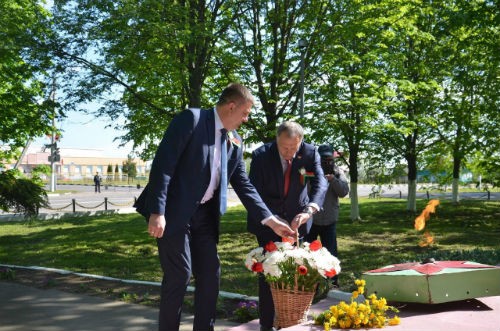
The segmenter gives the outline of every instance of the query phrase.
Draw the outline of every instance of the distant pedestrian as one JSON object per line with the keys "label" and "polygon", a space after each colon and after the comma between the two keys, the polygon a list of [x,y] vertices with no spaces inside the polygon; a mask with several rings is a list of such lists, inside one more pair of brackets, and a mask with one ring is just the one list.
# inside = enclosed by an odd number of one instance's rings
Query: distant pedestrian
{"label": "distant pedestrian", "polygon": [[102,179],[98,172],[97,171],[95,177],[94,175],[95,192],[96,193],[101,193],[100,188],[101,181]]}

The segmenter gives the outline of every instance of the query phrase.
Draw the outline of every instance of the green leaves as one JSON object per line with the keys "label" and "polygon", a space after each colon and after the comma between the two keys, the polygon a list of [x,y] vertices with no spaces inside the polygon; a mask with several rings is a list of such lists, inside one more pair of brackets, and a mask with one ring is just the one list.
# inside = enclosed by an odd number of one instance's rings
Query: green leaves
{"label": "green leaves", "polygon": [[8,145],[9,149],[1,148],[0,153],[0,160],[10,159],[15,156],[17,149],[27,143],[28,139],[45,134],[49,129],[50,121],[54,115],[49,103],[41,101],[48,97],[46,92],[47,70],[50,63],[50,57],[45,53],[42,45],[50,36],[50,28],[47,22],[48,14],[42,7],[31,1],[1,1],[0,6],[0,39],[2,43],[0,50],[0,144]]}
{"label": "green leaves", "polygon": [[47,206],[48,202],[47,194],[44,189],[44,184],[39,180],[32,180],[21,177],[15,170],[8,170],[0,173],[0,209],[7,212],[21,213],[28,217],[33,217],[37,215],[39,208]]}

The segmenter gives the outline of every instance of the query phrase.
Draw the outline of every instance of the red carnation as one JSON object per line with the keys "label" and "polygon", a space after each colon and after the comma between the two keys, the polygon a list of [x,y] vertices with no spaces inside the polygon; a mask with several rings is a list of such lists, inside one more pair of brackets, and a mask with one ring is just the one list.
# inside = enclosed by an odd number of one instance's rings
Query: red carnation
{"label": "red carnation", "polygon": [[328,271],[326,271],[325,275],[329,278],[333,277],[338,273],[334,270],[336,269],[332,269]]}
{"label": "red carnation", "polygon": [[295,242],[295,240],[293,238],[289,237],[282,237],[282,242],[287,242],[291,244],[294,244]]}
{"label": "red carnation", "polygon": [[316,241],[311,242],[309,247],[311,251],[316,251],[322,248],[322,245],[320,241],[318,240],[314,240]]}
{"label": "red carnation", "polygon": [[264,247],[267,252],[272,252],[277,250],[277,247],[275,243],[271,241],[269,242],[264,246],[266,247]]}
{"label": "red carnation", "polygon": [[308,272],[308,270],[306,266],[302,265],[299,265],[297,269],[299,274],[302,275],[306,275]]}
{"label": "red carnation", "polygon": [[252,266],[251,268],[253,272],[257,272],[258,273],[263,272],[263,264],[260,262],[255,262]]}

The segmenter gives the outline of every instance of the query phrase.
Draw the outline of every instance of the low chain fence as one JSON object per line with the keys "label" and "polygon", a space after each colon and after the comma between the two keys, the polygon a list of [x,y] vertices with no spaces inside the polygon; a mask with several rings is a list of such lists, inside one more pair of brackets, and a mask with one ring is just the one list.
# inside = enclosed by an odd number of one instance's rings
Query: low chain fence
{"label": "low chain fence", "polygon": [[[462,200],[484,200],[488,201],[500,199],[500,193],[487,190],[483,192],[459,192],[459,198]],[[407,199],[407,193],[402,191],[394,192],[389,194],[384,192],[384,190],[373,190],[369,193],[368,198],[372,198],[377,199],[384,198]],[[452,194],[444,192],[433,192],[428,190],[424,192],[417,192],[416,194],[417,198],[424,198],[428,200],[433,199],[440,199],[444,200],[452,198]]]}
{"label": "low chain fence", "polygon": [[74,213],[76,212],[78,207],[84,210],[98,210],[96,209],[102,210],[103,205],[104,206],[103,210],[108,211],[106,210],[120,209],[118,208],[110,208],[113,207],[133,207],[137,199],[135,196],[132,200],[130,200],[122,203],[110,201],[106,196],[103,202],[101,202],[96,205],[85,205],[76,201],[76,199],[72,199],[70,203],[66,205],[62,206],[55,207],[49,206],[42,208],[49,211],[64,212],[68,212],[70,211]]}
{"label": "low chain fence", "polygon": [[[488,191],[484,192],[469,192],[459,193],[459,199],[480,200],[485,200],[489,201],[493,200],[492,192],[491,191]],[[425,196],[427,200],[436,198],[439,199],[451,199],[451,194],[449,193],[435,193],[427,191],[424,193],[417,193],[417,197],[421,196]],[[471,194],[466,194],[468,193],[473,193]]]}

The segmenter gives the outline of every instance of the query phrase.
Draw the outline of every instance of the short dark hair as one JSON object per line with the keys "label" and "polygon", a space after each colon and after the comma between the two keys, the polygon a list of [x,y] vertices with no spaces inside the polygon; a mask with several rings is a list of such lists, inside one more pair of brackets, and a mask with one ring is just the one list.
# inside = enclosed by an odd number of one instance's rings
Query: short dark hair
{"label": "short dark hair", "polygon": [[237,83],[230,83],[222,92],[217,103],[218,106],[226,104],[232,102],[238,103],[247,102],[254,102],[254,98],[249,89],[241,84]]}

